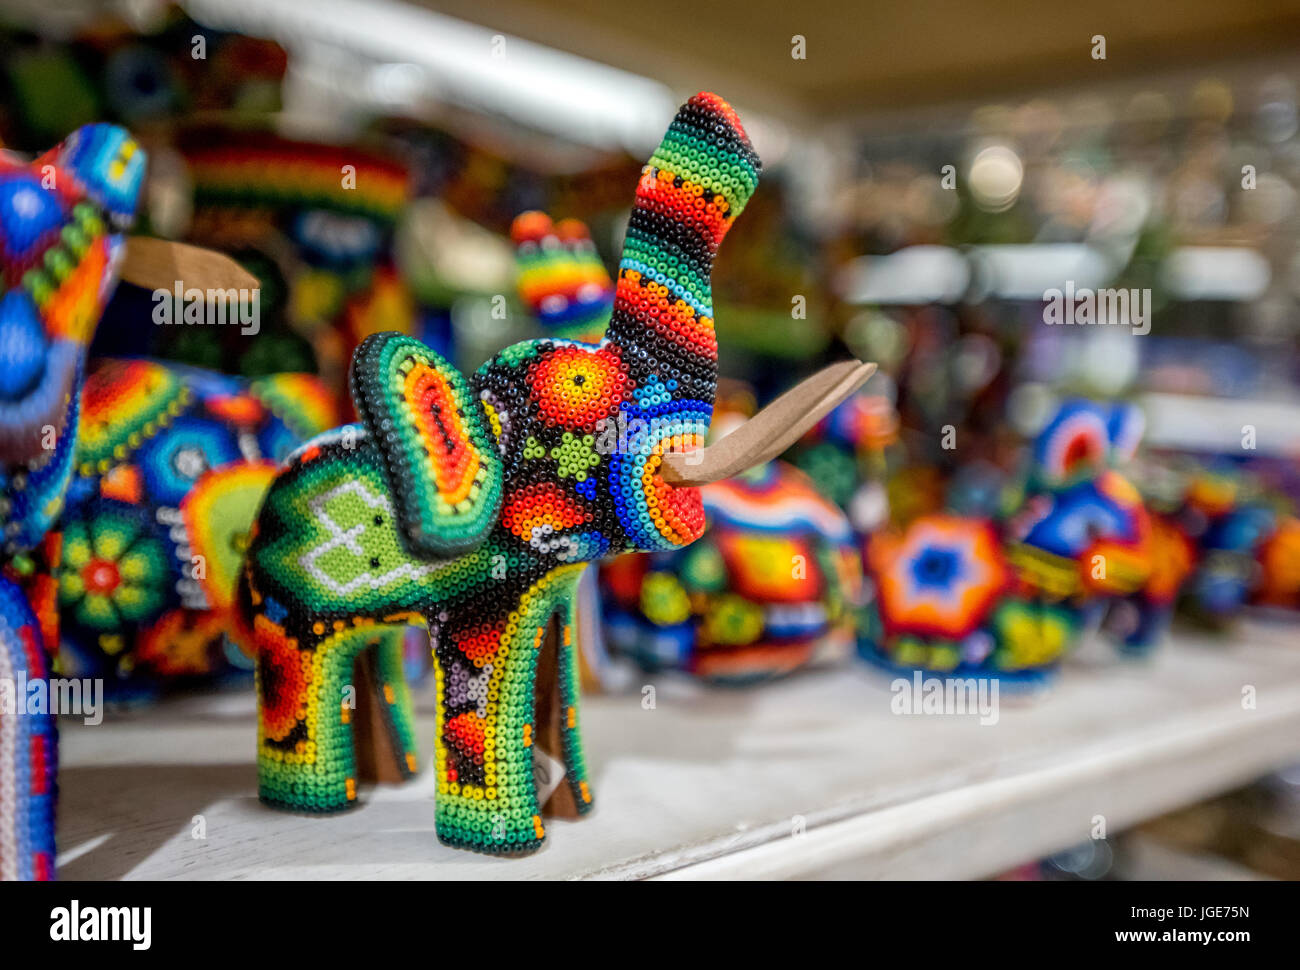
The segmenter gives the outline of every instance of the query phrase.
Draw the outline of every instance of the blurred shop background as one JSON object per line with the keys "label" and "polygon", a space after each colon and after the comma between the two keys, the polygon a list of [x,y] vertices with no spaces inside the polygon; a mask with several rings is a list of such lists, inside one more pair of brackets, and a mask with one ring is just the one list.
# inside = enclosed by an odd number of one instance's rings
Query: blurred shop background
{"label": "blurred shop background", "polygon": [[[341,391],[350,348],[376,329],[411,331],[470,370],[501,346],[542,332],[521,289],[512,220],[529,208],[584,222],[596,260],[613,274],[637,172],[678,104],[700,89],[719,92],[737,108],[765,165],[762,186],[724,247],[714,280],[724,409],[747,414],[797,378],[849,353],[881,365],[862,395],[788,455],[779,474],[813,541],[857,559],[872,535],[941,511],[996,518],[1017,504],[1025,447],[1065,398],[1137,405],[1146,429],[1131,475],[1146,502],[1182,527],[1198,564],[1180,595],[1173,630],[1237,638],[1242,617],[1291,637],[1300,591],[1300,13],[1300,2],[1188,0],[1160,15],[1132,3],[1104,0],[1044,13],[1039,4],[750,2],[729,7],[667,0],[629,10],[595,0],[400,3],[393,0],[6,1],[0,16],[0,139],[6,148],[35,155],[84,122],[110,120],[128,126],[151,155],[142,230],[226,248],[262,279],[262,333],[250,341],[227,329],[154,327],[146,294],[123,286],[101,325],[92,354],[158,357],[250,378],[287,370],[314,372]],[[741,685],[816,662],[852,662],[860,593],[827,590],[861,583],[861,563],[845,566],[818,546],[821,591],[769,590],[784,610],[757,608],[763,577],[736,575],[709,585],[719,563],[742,575],[763,551],[723,533],[690,562],[619,561],[588,593],[605,619],[584,673],[592,689],[624,690],[640,670],[674,670]],[[1007,874],[1006,878],[1300,877],[1300,770],[1289,769],[1245,789]],[[102,642],[66,644],[62,665],[115,680],[122,702],[141,703],[172,686],[248,685],[248,663],[232,649],[119,656]],[[1121,290],[1134,299],[1088,323],[1052,325],[1047,294],[1069,282],[1074,290]],[[755,507],[743,490],[718,496],[711,510],[742,533]],[[427,676],[427,646],[413,635],[410,676]],[[357,191],[338,191],[338,171],[353,165]]]}

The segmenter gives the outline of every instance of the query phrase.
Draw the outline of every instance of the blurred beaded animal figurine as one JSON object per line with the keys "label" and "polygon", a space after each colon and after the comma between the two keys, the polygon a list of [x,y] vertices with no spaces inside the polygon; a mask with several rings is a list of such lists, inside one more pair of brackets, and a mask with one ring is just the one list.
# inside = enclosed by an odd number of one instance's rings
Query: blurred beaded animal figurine
{"label": "blurred beaded animal figurine", "polygon": [[[681,669],[710,682],[741,685],[781,676],[806,667],[832,663],[852,653],[863,588],[859,538],[843,511],[827,498],[801,470],[779,459],[700,489],[708,526],[698,541],[678,550],[620,556],[600,565],[604,629],[609,648],[646,670]],[[715,439],[746,419],[755,409],[752,390],[743,386],[718,395],[710,433]]]}
{"label": "blurred beaded animal figurine", "polygon": [[[721,443],[694,453],[709,426],[716,381],[716,350],[709,277],[718,246],[756,187],[760,164],[733,109],[716,95],[699,94],[682,107],[639,180],[608,329],[595,345],[550,337],[509,346],[468,380],[422,343],[396,333],[375,334],[360,345],[352,362],[352,393],[361,421],[311,440],[295,454],[270,488],[248,556],[241,598],[254,626],[258,663],[260,797],[272,807],[328,813],[355,805],[358,779],[370,773],[409,777],[417,766],[395,632],[408,623],[428,624],[436,661],[437,837],[448,845],[493,853],[535,851],[544,839],[543,814],[579,815],[593,804],[578,729],[575,589],[586,563],[620,551],[674,549],[699,538],[705,522],[697,484],[769,459],[866,379],[872,366],[854,362],[810,379]],[[375,746],[354,745],[354,728],[368,732]],[[536,784],[533,762],[544,766],[550,785]]]}
{"label": "blurred beaded animal figurine", "polygon": [[44,541],[59,512],[71,474],[85,348],[115,283],[126,229],[132,221],[145,158],[126,133],[112,126],[83,127],[50,152],[30,164],[0,155],[0,227],[4,276],[0,310],[0,510],[4,526],[0,604],[0,879],[49,879],[54,871],[54,809],[57,762],[55,723],[46,702],[31,710],[30,700],[49,686],[48,648],[53,646],[57,621],[40,565],[57,555]]}
{"label": "blurred beaded animal figurine", "polygon": [[1197,621],[1216,629],[1226,629],[1242,612],[1261,586],[1267,584],[1260,557],[1279,521],[1277,512],[1253,477],[1225,462],[1192,471],[1178,505],[1169,511],[1169,519],[1181,529],[1195,549],[1195,566],[1182,594],[1182,609]]}
{"label": "blurred beaded animal figurine", "polygon": [[511,235],[517,246],[518,281],[517,286],[520,298],[550,335],[588,342],[599,342],[615,296],[613,284],[592,243],[586,226],[576,219],[564,219],[555,224],[545,213],[533,211],[517,216],[511,228]]}
{"label": "blurred beaded animal figurine", "polygon": [[1122,649],[1141,653],[1157,642],[1190,562],[1173,536],[1154,523],[1133,486],[1109,466],[1131,457],[1142,431],[1137,410],[1074,401],[1065,403],[1034,441],[1028,485],[1029,498],[1001,529],[985,520],[938,514],[915,519],[901,535],[882,533],[872,538],[866,560],[878,593],[868,628],[858,647],[863,656],[890,669],[916,669],[942,675],[993,676],[1007,682],[1039,683],[1050,674],[1087,625],[1120,601],[1132,614],[1120,636]]}
{"label": "blurred beaded animal figurine", "polygon": [[156,240],[127,239],[123,234],[132,222],[145,167],[145,155],[125,131],[109,125],[87,125],[32,163],[0,152],[0,271],[4,275],[0,302],[0,524],[4,525],[0,560],[0,879],[46,879],[53,876],[57,747],[51,700],[49,655],[58,639],[53,570],[59,562],[59,543],[50,530],[60,514],[73,471],[86,347],[119,276],[150,287],[171,287],[172,282],[241,287],[247,278],[221,256]]}
{"label": "blurred beaded animal figurine", "polygon": [[1066,400],[1034,441],[1028,499],[1007,524],[1007,550],[1023,599],[1034,606],[1071,619],[1071,637],[1104,619],[1113,630],[1116,648],[1127,654],[1145,654],[1155,647],[1167,628],[1177,594],[1191,567],[1191,550],[1176,530],[1148,509],[1136,487],[1116,469],[1130,464],[1135,456],[1145,427],[1142,412],[1132,404],[1105,405],[1085,400]]}
{"label": "blurred beaded animal figurine", "polygon": [[701,539],[684,550],[618,557],[600,568],[607,636],[610,646],[648,670],[682,669],[710,682],[743,685],[785,675],[799,669],[838,661],[852,653],[862,577],[857,537],[843,512],[819,493],[805,474],[781,460],[701,488],[708,527]]}
{"label": "blurred beaded animal figurine", "polygon": [[[393,265],[393,242],[398,219],[411,203],[411,174],[384,146],[338,145],[292,139],[262,128],[201,123],[181,130],[176,138],[193,186],[193,217],[188,231],[191,241],[231,253],[268,279],[262,295],[262,331],[251,347],[235,328],[162,328],[173,344],[161,356],[255,377],[287,369],[283,361],[296,353],[309,355],[334,395],[346,399],[347,365],[355,348],[369,333],[384,330],[413,331],[415,308],[404,280]],[[311,362],[290,369],[312,370]]]}
{"label": "blurred beaded animal figurine", "polygon": [[103,679],[106,697],[117,700],[146,698],[171,683],[238,675],[252,666],[236,646],[234,600],[248,534],[277,464],[305,439],[337,423],[335,403],[319,379],[307,374],[274,374],[251,382],[187,366],[146,360],[98,360],[85,382],[73,480],[60,527],[62,557],[56,572],[61,627],[58,674]]}

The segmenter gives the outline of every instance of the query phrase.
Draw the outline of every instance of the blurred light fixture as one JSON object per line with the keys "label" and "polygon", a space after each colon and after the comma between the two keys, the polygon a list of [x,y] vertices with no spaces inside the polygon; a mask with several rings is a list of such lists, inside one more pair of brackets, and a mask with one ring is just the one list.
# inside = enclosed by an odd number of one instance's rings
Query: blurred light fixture
{"label": "blurred light fixture", "polygon": [[1243,428],[1249,426],[1255,429],[1256,452],[1266,455],[1288,456],[1300,453],[1300,404],[1292,402],[1241,399],[1157,392],[1141,395],[1139,403],[1147,417],[1147,429],[1144,439],[1149,446],[1210,454],[1241,454]]}
{"label": "blurred light fixture", "polygon": [[990,212],[1001,212],[1011,208],[1019,197],[1024,175],[1023,165],[1018,155],[1006,145],[991,145],[978,152],[971,163],[968,175],[968,182],[973,199],[980,208]]}
{"label": "blurred light fixture", "polygon": [[1259,103],[1255,113],[1256,127],[1264,139],[1275,144],[1285,143],[1295,136],[1300,129],[1300,112],[1297,108],[1296,88],[1292,80],[1284,75],[1273,75],[1260,86]]}
{"label": "blurred light fixture", "polygon": [[618,146],[640,157],[657,145],[664,121],[677,108],[674,93],[657,81],[412,5],[386,0],[186,0],[184,6],[199,22],[211,26],[274,39],[292,53],[304,45],[328,45],[384,68],[367,80],[386,96],[417,97],[418,71],[451,103],[605,149]]}
{"label": "blurred light fixture", "polygon": [[984,285],[990,293],[1008,300],[1043,300],[1046,290],[1063,288],[1067,282],[1073,282],[1076,290],[1086,288],[1094,289],[1107,284],[1114,274],[1111,263],[1102,252],[1094,247],[1077,243],[1037,243],[971,246],[970,254]]}
{"label": "blurred light fixture", "polygon": [[1172,252],[1161,267],[1161,280],[1175,298],[1188,301],[1195,300],[1249,301],[1259,298],[1268,288],[1271,276],[1268,260],[1254,249],[1239,247],[1183,246]]}
{"label": "blurred light fixture", "polygon": [[908,305],[932,303],[955,303],[965,292],[970,280],[970,266],[958,250],[943,246],[921,245],[906,247],[888,255],[860,257],[848,263],[840,273],[838,289],[842,298],[848,302],[858,304]]}
{"label": "blurred light fixture", "polygon": [[1047,290],[1060,289],[1071,281],[1077,290],[1105,286],[1114,277],[1114,266],[1105,253],[1093,246],[1075,243],[973,245],[963,251],[950,247],[929,245],[907,246],[889,255],[860,257],[847,263],[837,279],[837,293],[848,303],[883,305],[951,304],[969,295],[973,285],[980,298],[992,296],[1008,300],[1042,301]]}

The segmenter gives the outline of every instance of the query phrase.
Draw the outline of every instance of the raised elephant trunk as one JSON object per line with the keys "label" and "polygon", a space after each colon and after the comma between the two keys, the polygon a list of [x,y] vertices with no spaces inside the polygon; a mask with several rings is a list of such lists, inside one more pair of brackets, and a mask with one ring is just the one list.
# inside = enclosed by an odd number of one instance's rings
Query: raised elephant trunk
{"label": "raised elephant trunk", "polygon": [[621,348],[637,382],[673,379],[678,382],[677,397],[713,403],[716,386],[717,342],[715,337],[710,276],[719,245],[757,187],[761,164],[734,109],[716,94],[699,93],[682,106],[641,175],[620,261],[614,309],[607,331],[607,340]]}
{"label": "raised elephant trunk", "polygon": [[[717,95],[702,92],[683,105],[641,175],[624,243],[613,311],[606,335],[608,342],[620,348],[634,378],[644,387],[673,379],[676,386],[668,389],[677,401],[698,401],[711,411],[716,390],[717,346],[713,315],[711,280],[713,260],[723,239],[757,187],[762,166],[734,109]],[[666,485],[692,486],[719,480],[776,457],[870,376],[876,365],[848,360],[809,379],[772,404],[725,441],[701,452],[666,447],[659,475]]]}

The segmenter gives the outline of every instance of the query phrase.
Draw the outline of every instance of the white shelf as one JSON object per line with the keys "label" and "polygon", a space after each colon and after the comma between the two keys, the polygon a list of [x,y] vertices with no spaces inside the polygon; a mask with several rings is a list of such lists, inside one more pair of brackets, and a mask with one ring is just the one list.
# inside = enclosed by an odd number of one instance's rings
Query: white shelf
{"label": "white shelf", "polygon": [[[528,858],[500,859],[449,849],[435,841],[431,777],[363,794],[363,805],[346,815],[316,818],[274,812],[256,801],[255,731],[251,697],[243,694],[170,703],[150,711],[109,717],[101,727],[63,724],[60,822],[61,876],[71,879],[153,878],[396,879],[836,877],[965,878],[989,875],[1088,838],[1097,815],[1104,815],[1109,832],[1241,783],[1300,757],[1300,641],[1294,627],[1251,625],[1229,641],[1183,635],[1148,663],[1125,662],[1092,648],[1071,662],[1054,691],[1035,699],[1003,697],[999,723],[982,727],[976,717],[894,716],[887,678],[858,664],[746,690],[707,689],[675,677],[643,678],[657,687],[657,709],[643,710],[640,693],[584,698],[583,720],[597,809],[581,822],[549,821],[547,847]],[[418,738],[428,756],[433,718],[423,714]],[[1244,685],[1257,689],[1257,709],[1242,709]],[[193,817],[204,815],[207,839],[192,839]],[[792,837],[795,816],[804,818],[804,834]]]}

